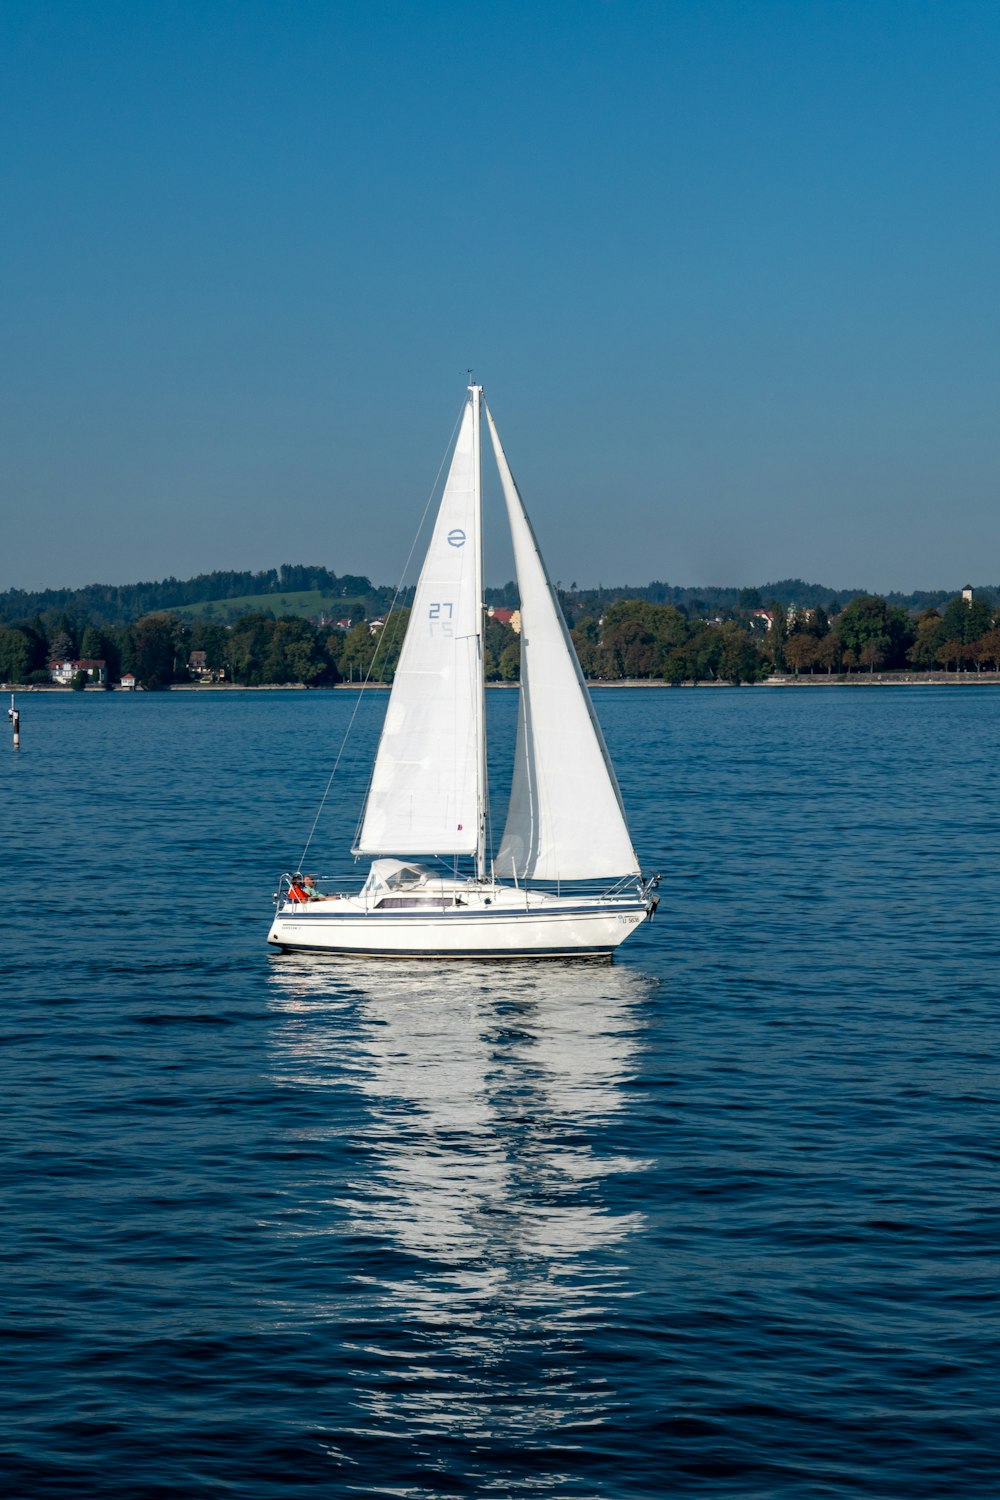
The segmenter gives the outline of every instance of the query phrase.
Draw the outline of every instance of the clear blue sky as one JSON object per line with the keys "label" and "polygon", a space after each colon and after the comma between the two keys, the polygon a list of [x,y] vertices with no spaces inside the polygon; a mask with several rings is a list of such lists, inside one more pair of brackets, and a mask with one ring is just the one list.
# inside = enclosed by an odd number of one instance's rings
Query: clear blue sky
{"label": "clear blue sky", "polygon": [[483,381],[554,575],[567,582],[757,583],[785,576],[881,590],[1000,581],[1000,7],[992,0],[551,0],[520,3],[270,3],[266,0],[5,0],[0,10],[0,382],[0,587],[74,585],[306,560],[395,580],[461,402],[467,366]]}

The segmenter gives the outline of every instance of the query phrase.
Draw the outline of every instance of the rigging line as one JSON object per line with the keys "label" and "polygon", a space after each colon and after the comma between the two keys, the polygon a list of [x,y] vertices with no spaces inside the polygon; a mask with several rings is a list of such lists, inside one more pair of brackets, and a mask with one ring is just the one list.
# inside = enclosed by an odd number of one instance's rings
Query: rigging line
{"label": "rigging line", "polygon": [[[463,402],[440,463],[395,590],[385,622],[376,642],[376,646],[368,670],[359,690],[357,698],[303,849],[298,868],[303,866],[356,719],[364,693],[371,678],[383,641],[389,636],[389,626],[423,528],[443,470],[452,447],[465,410],[465,402]],[[362,807],[366,804],[374,771],[373,762]]]}

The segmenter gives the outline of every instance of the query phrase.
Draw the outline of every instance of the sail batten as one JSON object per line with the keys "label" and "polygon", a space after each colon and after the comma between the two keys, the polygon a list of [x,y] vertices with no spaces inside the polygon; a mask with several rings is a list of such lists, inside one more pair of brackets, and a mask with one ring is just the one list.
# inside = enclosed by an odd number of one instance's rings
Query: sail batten
{"label": "sail batten", "polygon": [[639,867],[627,828],[619,788],[568,631],[488,407],[486,415],[508,513],[521,606],[521,686],[513,779],[506,823],[495,863],[495,874],[521,879],[576,880],[638,875]]}

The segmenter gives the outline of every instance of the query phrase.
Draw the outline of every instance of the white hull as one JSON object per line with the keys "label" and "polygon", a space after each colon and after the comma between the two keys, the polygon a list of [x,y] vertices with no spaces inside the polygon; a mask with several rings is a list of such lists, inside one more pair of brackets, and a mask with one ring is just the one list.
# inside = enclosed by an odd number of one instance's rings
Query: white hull
{"label": "white hull", "polygon": [[438,890],[439,900],[458,894],[462,903],[427,912],[411,908],[383,909],[365,902],[365,897],[344,896],[302,905],[286,901],[279,906],[267,942],[281,949],[373,956],[478,959],[565,957],[608,957],[647,916],[647,905],[636,895],[593,897],[561,897],[503,887],[460,887]]}

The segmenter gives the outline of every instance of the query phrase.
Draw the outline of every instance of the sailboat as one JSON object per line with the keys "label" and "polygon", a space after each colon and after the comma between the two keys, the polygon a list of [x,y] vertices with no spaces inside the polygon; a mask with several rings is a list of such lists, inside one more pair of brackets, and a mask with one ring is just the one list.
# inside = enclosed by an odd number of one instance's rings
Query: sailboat
{"label": "sailboat", "polygon": [[[405,958],[511,959],[607,957],[656,909],[658,877],[643,878],[630,837],[615,773],[561,612],[481,386],[470,385],[443,494],[413,602],[352,854],[374,857],[361,890],[316,897],[295,871],[281,876],[268,942],[277,949]],[[505,826],[496,856],[487,858],[489,812],[485,715],[481,439],[483,412],[497,465],[513,544],[521,614],[520,694],[513,775]]]}

